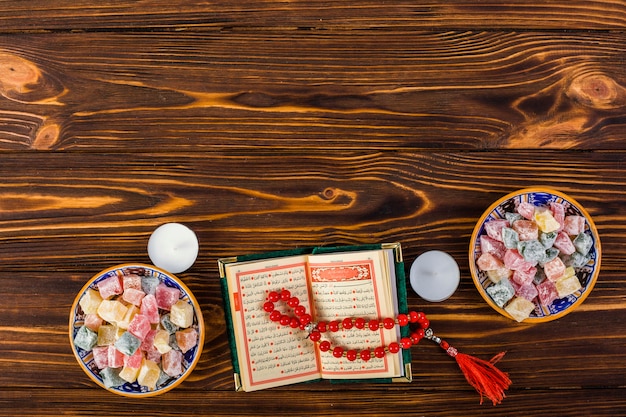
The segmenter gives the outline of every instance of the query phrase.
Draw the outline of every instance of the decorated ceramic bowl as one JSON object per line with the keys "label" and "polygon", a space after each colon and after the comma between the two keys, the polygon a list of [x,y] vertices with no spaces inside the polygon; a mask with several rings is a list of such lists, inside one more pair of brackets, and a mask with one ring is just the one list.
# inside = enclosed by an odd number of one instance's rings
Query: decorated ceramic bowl
{"label": "decorated ceramic bowl", "polygon": [[164,393],[174,388],[187,378],[199,360],[204,340],[204,327],[202,315],[197,301],[191,292],[179,278],[154,266],[141,264],[124,264],[109,268],[93,276],[84,286],[77,296],[72,306],[69,321],[69,337],[73,352],[80,366],[95,383],[116,394],[132,397],[148,397]]}
{"label": "decorated ceramic bowl", "polygon": [[[478,220],[471,237],[469,252],[469,261],[472,278],[480,294],[491,307],[504,316],[519,321],[534,323],[555,320],[571,312],[585,300],[594,287],[600,270],[601,246],[596,226],[588,212],[575,200],[562,192],[541,187],[518,190],[504,196],[493,203]],[[537,226],[540,246],[521,239],[529,239],[526,228],[531,231]],[[503,266],[502,270],[491,265]],[[524,221],[513,225],[518,219]],[[545,252],[541,253],[542,246]]]}

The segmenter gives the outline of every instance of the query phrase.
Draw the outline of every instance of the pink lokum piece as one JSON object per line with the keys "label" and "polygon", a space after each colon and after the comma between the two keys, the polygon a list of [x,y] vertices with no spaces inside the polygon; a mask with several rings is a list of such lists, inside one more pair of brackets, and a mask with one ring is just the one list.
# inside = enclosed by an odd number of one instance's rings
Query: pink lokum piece
{"label": "pink lokum piece", "polygon": [[103,369],[109,366],[109,345],[105,346],[95,346],[92,350],[94,362],[99,369]]}
{"label": "pink lokum piece", "polygon": [[535,207],[532,203],[526,202],[522,202],[518,205],[517,209],[517,212],[521,215],[528,220],[532,220],[535,208]]}
{"label": "pink lokum piece", "polygon": [[158,308],[169,311],[172,305],[176,303],[180,297],[180,290],[168,286],[161,282],[156,288],[155,296],[157,301]]}
{"label": "pink lokum piece", "polygon": [[501,242],[503,241],[502,234],[502,229],[509,226],[508,221],[503,219],[494,219],[496,220],[491,220],[485,223],[484,226],[485,231],[489,237]]}
{"label": "pink lokum piece", "polygon": [[131,288],[139,290],[143,289],[142,288],[142,281],[140,276],[135,274],[130,274],[128,275],[124,275],[122,281],[123,279],[123,286],[124,290]]}
{"label": "pink lokum piece", "polygon": [[175,332],[175,337],[177,344],[183,353],[185,353],[194,347],[198,343],[197,338],[198,334],[196,330],[192,328],[187,328],[187,329]]}
{"label": "pink lokum piece", "polygon": [[508,249],[505,254],[503,259],[505,267],[512,270],[520,270],[525,271],[530,270],[530,268],[535,266],[533,264],[525,260],[521,254],[515,249]]}
{"label": "pink lokum piece", "polygon": [[149,349],[153,347],[154,340],[157,330],[155,329],[151,329],[146,335],[144,339],[142,341],[140,346],[140,350],[146,351],[151,350]]}
{"label": "pink lokum piece", "polygon": [[552,260],[544,264],[544,272],[549,281],[556,281],[563,276],[566,268],[565,264],[562,261],[558,256]]}
{"label": "pink lokum piece", "polygon": [[535,285],[531,282],[526,284],[525,284],[516,289],[516,295],[524,298],[530,301],[532,301],[537,297],[538,293],[538,291]]}
{"label": "pink lokum piece", "polygon": [[97,332],[99,328],[103,323],[103,321],[101,317],[96,314],[86,314],[84,320],[84,322],[85,326],[92,330]]}
{"label": "pink lokum piece", "polygon": [[158,364],[161,362],[162,354],[158,351],[156,347],[152,346],[151,348],[145,351],[146,353],[146,359],[154,362]]}
{"label": "pink lokum piece", "polygon": [[554,300],[558,298],[558,294],[557,289],[555,283],[549,280],[545,280],[536,286],[538,293],[538,297],[541,304],[545,306],[549,306]]}
{"label": "pink lokum piece", "polygon": [[553,246],[559,250],[562,254],[566,255],[570,255],[576,251],[576,249],[572,241],[566,232],[563,230],[557,234],[557,236],[553,244]]}
{"label": "pink lokum piece", "polygon": [[141,306],[142,300],[146,294],[142,290],[133,288],[126,288],[122,296],[123,300],[136,306]]}
{"label": "pink lokum piece", "polygon": [[182,364],[182,360],[183,356],[181,352],[177,350],[173,349],[166,353],[162,357],[162,363],[161,365],[163,372],[172,377],[175,377],[181,374],[183,370]]}
{"label": "pink lokum piece", "polygon": [[569,235],[575,236],[584,231],[585,221],[585,217],[575,215],[565,216],[563,230]]}
{"label": "pink lokum piece", "polygon": [[128,331],[142,341],[144,340],[151,329],[151,324],[146,316],[140,314],[136,314],[133,318],[128,327]]}
{"label": "pink lokum piece", "polygon": [[538,240],[538,234],[539,230],[537,225],[534,221],[528,220],[518,220],[513,223],[512,227],[518,234],[520,241],[534,240]]}
{"label": "pink lokum piece", "polygon": [[142,300],[140,308],[140,313],[148,318],[149,322],[153,324],[159,323],[160,319],[156,297],[152,294],[147,294]]}
{"label": "pink lokum piece", "polygon": [[527,270],[516,270],[513,272],[512,279],[514,282],[521,286],[532,283],[533,280],[537,272],[537,267],[532,267]]}
{"label": "pink lokum piece", "polygon": [[122,284],[119,277],[115,275],[108,278],[104,279],[98,283],[98,289],[103,300],[104,299],[108,299],[116,295],[120,295],[123,291]]}
{"label": "pink lokum piece", "polygon": [[124,354],[117,349],[116,349],[114,345],[108,345],[108,361],[109,365],[108,366],[112,368],[118,368],[123,366],[124,360]]}
{"label": "pink lokum piece", "polygon": [[551,211],[553,216],[561,226],[560,229],[562,229],[564,224],[565,214],[565,208],[562,203],[551,202],[549,205]]}
{"label": "pink lokum piece", "polygon": [[131,356],[125,355],[124,356],[123,366],[135,369],[139,369],[141,366],[143,359],[143,354],[141,350],[137,349],[134,354],[130,355]]}
{"label": "pink lokum piece", "polygon": [[506,248],[503,242],[498,241],[486,235],[481,235],[480,238],[481,253],[489,253],[501,259],[504,255]]}
{"label": "pink lokum piece", "polygon": [[501,269],[504,265],[502,261],[491,253],[482,253],[478,259],[477,259],[476,263],[478,267],[481,271],[487,271]]}

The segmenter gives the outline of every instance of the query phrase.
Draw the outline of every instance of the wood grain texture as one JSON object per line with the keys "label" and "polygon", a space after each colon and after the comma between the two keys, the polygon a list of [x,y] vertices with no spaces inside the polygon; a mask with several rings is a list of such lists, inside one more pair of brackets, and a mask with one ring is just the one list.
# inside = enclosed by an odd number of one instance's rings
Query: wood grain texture
{"label": "wood grain texture", "polygon": [[626,24],[626,6],[619,0],[583,1],[552,0],[545,2],[535,2],[527,0],[487,1],[438,0],[421,3],[404,0],[396,0],[390,3],[373,1],[347,2],[291,0],[287,2],[252,0],[231,1],[227,0],[174,2],[159,0],[145,0],[138,2],[119,0],[104,3],[92,0],[78,3],[70,0],[16,0],[0,2],[0,28],[6,31],[95,30],[108,30],[123,31],[131,29],[184,30],[271,28],[315,30],[356,29],[423,28],[430,29],[434,27],[484,29],[503,28],[593,30],[622,30]]}
{"label": "wood grain texture", "polygon": [[[0,0],[0,339],[0,416],[306,415],[431,416],[626,415],[626,310],[625,164],[626,158],[626,5],[616,0],[485,1],[377,2],[281,1],[140,1]],[[423,342],[413,349],[414,383],[397,385],[312,383],[250,393],[235,393],[216,263],[219,257],[307,246],[401,241],[407,266],[426,249],[446,250],[459,262],[462,278],[458,291],[445,303],[426,303],[409,290],[409,307],[426,311],[437,333],[463,352],[486,359],[503,350],[508,352],[499,365],[514,382],[501,405],[482,404],[453,361],[436,346]],[[128,261],[148,262],[146,242],[157,225],[171,221],[187,223],[199,236],[201,252],[193,268],[179,275],[201,303],[207,334],[201,361],[189,378],[175,390],[151,399],[123,399],[94,385],[75,362],[68,339],[68,311],[78,291],[91,276],[105,268]],[[536,325],[518,324],[497,314],[480,297],[469,276],[467,252],[474,223],[493,201],[512,190],[535,185],[554,187],[578,199],[594,218],[603,244],[602,270],[592,294],[576,311],[556,321]]]}
{"label": "wood grain texture", "polygon": [[0,119],[0,150],[105,150],[131,152],[153,147],[171,151],[239,149],[261,146],[281,149],[293,143],[307,148],[434,149],[625,149],[621,136],[626,124],[626,71],[621,63],[626,59],[626,42],[621,34],[576,33],[454,32],[371,32],[293,33],[287,38],[281,32],[176,34],[162,33],[95,33],[34,35],[0,36]]}

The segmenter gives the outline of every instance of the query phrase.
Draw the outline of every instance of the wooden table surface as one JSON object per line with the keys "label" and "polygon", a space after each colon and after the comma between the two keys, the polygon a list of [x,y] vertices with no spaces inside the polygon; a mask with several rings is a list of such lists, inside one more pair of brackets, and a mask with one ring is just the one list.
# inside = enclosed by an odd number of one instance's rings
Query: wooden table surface
{"label": "wooden table surface", "polygon": [[[471,1],[302,1],[249,0],[177,1],[11,0],[0,4],[0,415],[89,415],[110,416],[237,415],[248,416],[307,415],[436,416],[626,415],[626,215],[626,6],[622,0]],[[409,290],[409,308],[426,311],[438,332],[464,352],[486,359],[503,350],[508,352],[499,365],[514,381],[501,405],[479,404],[479,395],[466,383],[456,364],[434,345],[423,342],[413,349],[413,383],[396,385],[315,383],[248,393],[234,393],[216,259],[226,256],[308,246],[370,243],[401,241],[407,266],[422,252],[436,248],[451,253],[459,264],[462,277],[458,291],[444,303],[427,303]],[[200,363],[185,383],[160,397],[128,400],[99,388],[86,376],[73,357],[68,338],[68,313],[75,296],[87,280],[102,269],[125,262],[150,262],[145,245],[153,229],[165,222],[184,222],[198,234],[201,251],[192,269],[178,275],[192,289],[203,309],[207,335]],[[549,324],[519,324],[497,314],[481,299],[470,277],[467,253],[474,224],[491,202],[513,190],[536,185],[553,187],[576,198],[594,218],[603,244],[602,268],[594,291],[576,311]]]}

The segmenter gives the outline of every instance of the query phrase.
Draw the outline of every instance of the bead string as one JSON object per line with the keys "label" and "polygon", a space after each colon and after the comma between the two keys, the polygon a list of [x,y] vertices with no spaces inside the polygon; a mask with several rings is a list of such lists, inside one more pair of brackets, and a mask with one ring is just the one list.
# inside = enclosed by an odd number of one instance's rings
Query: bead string
{"label": "bead string", "polygon": [[[432,338],[429,321],[423,312],[411,311],[407,314],[399,314],[394,318],[373,319],[355,318],[347,318],[343,320],[312,322],[312,317],[300,303],[299,299],[291,295],[289,290],[283,289],[279,292],[273,291],[269,293],[263,308],[269,315],[269,319],[282,325],[307,331],[309,340],[317,343],[320,351],[325,352],[332,351],[332,355],[337,358],[345,358],[350,361],[358,359],[368,361],[373,357],[382,358],[388,353],[399,353],[401,349],[409,349],[425,337]],[[346,349],[340,346],[333,347],[328,340],[322,340],[322,333],[329,332],[337,332],[343,329],[349,330],[353,328],[377,331],[382,328],[390,330],[397,326],[403,327],[410,324],[417,324],[419,328],[411,332],[410,336],[401,338],[399,342],[393,342],[386,346],[379,346],[372,350],[364,349],[360,351],[353,349]],[[282,301],[293,309],[295,316],[289,316],[276,309],[275,303]]]}

